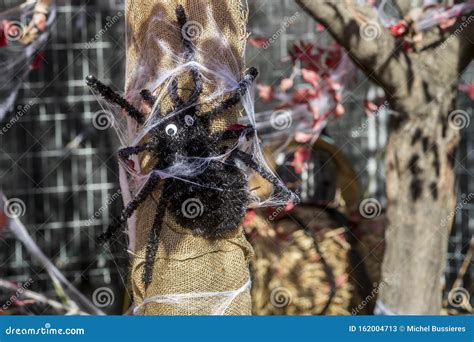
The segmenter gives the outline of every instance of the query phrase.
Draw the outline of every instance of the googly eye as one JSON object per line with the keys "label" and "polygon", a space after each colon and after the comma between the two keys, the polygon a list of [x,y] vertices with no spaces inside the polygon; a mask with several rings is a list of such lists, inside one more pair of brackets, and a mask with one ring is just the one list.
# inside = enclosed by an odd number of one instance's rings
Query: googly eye
{"label": "googly eye", "polygon": [[165,131],[167,135],[172,136],[176,135],[176,134],[178,130],[176,125],[174,124],[170,124],[166,126]]}
{"label": "googly eye", "polygon": [[192,116],[188,115],[186,115],[184,119],[185,120],[185,124],[188,126],[193,126],[194,124],[194,118],[193,120]]}

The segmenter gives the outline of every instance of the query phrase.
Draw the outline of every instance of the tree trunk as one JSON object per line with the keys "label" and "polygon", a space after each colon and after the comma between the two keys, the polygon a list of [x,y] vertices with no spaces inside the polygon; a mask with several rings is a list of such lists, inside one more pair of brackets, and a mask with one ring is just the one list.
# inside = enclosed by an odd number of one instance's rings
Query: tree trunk
{"label": "tree trunk", "polygon": [[391,131],[386,151],[386,187],[388,203],[387,212],[389,225],[386,234],[387,244],[382,268],[384,285],[381,289],[378,306],[380,313],[413,314],[439,314],[441,309],[442,289],[441,279],[444,275],[451,213],[454,207],[456,198],[454,163],[454,156],[459,138],[459,132],[448,125],[448,108],[452,106],[455,94],[449,94],[439,103],[428,106],[429,112],[407,117],[402,123],[395,124]]}
{"label": "tree trunk", "polygon": [[[382,268],[383,286],[378,299],[377,308],[380,313],[411,314],[439,314],[441,309],[442,281],[447,252],[448,234],[456,199],[454,166],[455,154],[459,139],[460,122],[467,119],[467,112],[456,111],[455,102],[459,76],[474,58],[474,46],[471,39],[474,34],[473,13],[468,13],[458,18],[455,24],[445,31],[436,26],[421,34],[421,39],[412,50],[404,50],[401,40],[393,37],[380,21],[372,7],[358,5],[352,0],[295,0],[298,4],[314,18],[326,26],[329,32],[368,77],[383,88],[394,114],[391,123],[389,140],[386,150],[386,182],[389,224],[386,235],[386,250]],[[403,18],[410,9],[413,2],[406,0],[396,0],[396,6]],[[370,29],[376,33],[375,39],[364,39],[364,32]]]}

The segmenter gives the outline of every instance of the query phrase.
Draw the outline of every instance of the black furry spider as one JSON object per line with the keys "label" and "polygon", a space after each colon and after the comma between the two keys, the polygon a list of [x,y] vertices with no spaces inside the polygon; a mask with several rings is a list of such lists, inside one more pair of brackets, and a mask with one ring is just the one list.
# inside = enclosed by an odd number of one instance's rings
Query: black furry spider
{"label": "black furry spider", "polygon": [[[253,169],[274,185],[276,189],[285,191],[279,180],[253,160],[252,156],[236,148],[232,149],[225,161],[213,160],[209,158],[223,155],[231,150],[224,143],[234,141],[243,135],[248,140],[256,133],[252,126],[234,125],[220,133],[213,133],[209,131],[213,118],[239,103],[242,97],[259,74],[255,68],[250,68],[239,83],[238,88],[225,100],[208,112],[201,112],[197,102],[203,87],[202,76],[197,68],[191,67],[191,73],[194,89],[188,100],[183,100],[178,94],[178,86],[176,80],[172,81],[168,90],[175,109],[167,113],[157,113],[163,117],[161,122],[149,131],[149,141],[141,145],[124,148],[118,151],[119,158],[127,162],[130,156],[146,151],[151,152],[157,161],[152,170],[163,170],[180,162],[179,158],[188,157],[206,158],[208,164],[203,172],[194,175],[186,181],[175,178],[162,179],[157,174],[152,172],[145,185],[123,210],[121,214],[99,239],[102,243],[108,240],[159,185],[161,189],[161,196],[157,208],[152,228],[147,245],[143,281],[146,287],[151,283],[153,266],[158,244],[158,239],[163,223],[166,210],[172,213],[177,223],[192,230],[195,234],[211,238],[218,238],[237,228],[244,216],[250,199],[246,176],[236,164],[237,160]],[[87,76],[87,84],[109,102],[117,104],[127,112],[138,124],[143,125],[145,121],[145,115],[119,95],[92,76]],[[184,9],[180,4],[176,9],[177,21],[181,30],[181,38],[186,62],[195,59],[195,50],[193,44],[183,36],[183,27],[187,21]],[[183,204],[190,199],[203,206],[198,215],[190,215],[183,211]],[[147,90],[143,90],[140,94],[145,101],[152,106],[157,99]]]}

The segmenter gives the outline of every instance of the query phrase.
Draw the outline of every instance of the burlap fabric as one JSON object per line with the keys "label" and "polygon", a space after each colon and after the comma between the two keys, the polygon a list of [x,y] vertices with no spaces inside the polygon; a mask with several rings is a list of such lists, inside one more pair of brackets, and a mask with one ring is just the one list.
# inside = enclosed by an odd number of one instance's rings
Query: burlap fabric
{"label": "burlap fabric", "polygon": [[[155,261],[153,281],[145,291],[142,281],[146,245],[155,214],[155,210],[160,197],[160,193],[158,189],[136,212],[136,242],[131,272],[131,279],[134,303],[139,305],[147,298],[177,294],[196,293],[197,297],[176,302],[158,303],[150,303],[140,308],[138,314],[155,315],[179,315],[216,314],[215,310],[222,302],[224,298],[217,296],[199,296],[200,293],[236,291],[249,281],[248,263],[253,250],[245,238],[242,229],[224,239],[213,241],[191,235],[189,230],[178,226],[168,214],[161,232],[158,250]],[[232,54],[228,56],[228,61],[220,59],[221,63],[234,63],[237,57],[238,67],[243,72],[242,59],[247,36],[245,30],[247,14],[239,0],[178,1],[170,0],[128,0],[126,7],[128,43],[127,52],[127,92],[135,86],[138,78],[145,77],[152,78],[155,71],[161,68],[170,69],[172,58],[157,47],[150,45],[150,35],[164,40],[177,53],[182,52],[179,30],[176,30],[175,8],[177,4],[182,4],[185,8],[189,21],[197,22],[203,30],[192,40],[197,48],[211,54],[219,47],[215,40],[213,29],[208,22],[208,14],[211,13],[219,29],[226,37],[231,46]],[[242,315],[251,314],[250,288],[247,288],[226,307],[223,313],[231,315]],[[240,111],[234,110],[215,120],[212,130],[217,132],[235,121]],[[146,63],[149,75],[136,76],[136,64]],[[188,88],[189,76],[183,75],[179,81],[179,88]],[[142,167],[148,168],[150,159],[146,155],[142,157]],[[202,97],[213,91],[212,86],[205,85]],[[168,109],[170,105],[166,100],[162,104],[162,111]],[[165,20],[155,21],[156,16],[160,16]],[[174,23],[174,28],[164,23]],[[181,96],[190,96],[182,91]]]}
{"label": "burlap fabric", "polygon": [[309,236],[290,218],[273,221],[267,212],[259,212],[253,217],[248,215],[245,221],[245,228],[256,253],[251,264],[254,277],[252,287],[253,313],[259,315],[311,315],[323,313],[329,315],[346,315],[350,313],[351,301],[353,294],[353,286],[348,278],[349,266],[349,252],[350,246],[344,238],[344,229],[323,210],[313,206],[301,205],[294,209],[293,214],[298,216],[316,235],[319,242],[320,252],[332,270],[336,286],[334,297],[330,300],[330,281],[322,263],[321,256],[315,249],[313,238]]}

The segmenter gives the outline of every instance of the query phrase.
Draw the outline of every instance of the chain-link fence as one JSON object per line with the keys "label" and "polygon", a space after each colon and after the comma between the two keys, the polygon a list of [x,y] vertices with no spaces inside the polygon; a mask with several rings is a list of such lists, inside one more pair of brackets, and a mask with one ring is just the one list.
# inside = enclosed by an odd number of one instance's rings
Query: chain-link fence
{"label": "chain-link fence", "polygon": [[[125,51],[124,26],[124,1],[82,0],[62,0],[57,2],[57,19],[45,50],[41,67],[31,73],[21,90],[16,104],[30,107],[8,131],[0,137],[0,172],[1,186],[8,197],[21,199],[25,204],[26,211],[21,218],[34,240],[59,269],[90,299],[96,287],[109,286],[114,292],[116,308],[120,306],[124,286],[120,272],[126,264],[125,251],[119,250],[109,253],[96,245],[95,237],[105,229],[114,213],[121,208],[121,197],[118,193],[118,169],[114,151],[116,147],[112,130],[102,130],[93,125],[94,116],[100,109],[96,99],[85,85],[84,76],[93,74],[118,86],[123,86]],[[30,277],[35,281],[30,289],[48,294],[54,289],[48,275],[25,250],[20,242],[8,236],[2,240],[0,275],[8,280],[25,281]],[[21,2],[6,0],[0,2],[0,9],[5,9]],[[4,122],[17,113],[13,112]]]}

